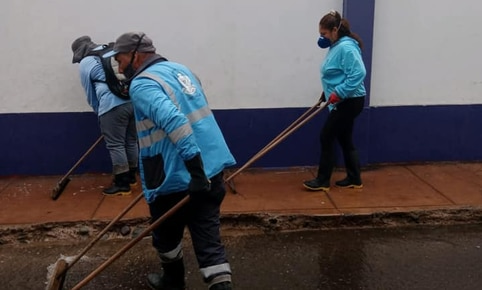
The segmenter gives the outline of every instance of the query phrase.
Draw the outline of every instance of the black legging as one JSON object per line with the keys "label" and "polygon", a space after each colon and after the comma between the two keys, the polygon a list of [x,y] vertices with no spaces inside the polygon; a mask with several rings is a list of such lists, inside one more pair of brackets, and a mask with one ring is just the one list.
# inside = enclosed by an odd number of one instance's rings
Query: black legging
{"label": "black legging", "polygon": [[335,140],[338,140],[344,154],[354,151],[356,149],[353,143],[352,136],[355,118],[363,111],[365,97],[357,97],[355,98],[348,98],[336,105],[336,108],[331,111],[321,131],[320,137],[321,149],[321,153],[318,172],[318,178],[324,180],[330,179],[335,161],[335,155],[334,146]]}

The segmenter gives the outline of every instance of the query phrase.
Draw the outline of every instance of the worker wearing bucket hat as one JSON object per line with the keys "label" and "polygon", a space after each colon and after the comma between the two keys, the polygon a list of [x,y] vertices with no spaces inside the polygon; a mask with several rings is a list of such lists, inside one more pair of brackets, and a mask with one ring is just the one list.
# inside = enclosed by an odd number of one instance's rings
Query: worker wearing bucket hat
{"label": "worker wearing bucket hat", "polygon": [[107,71],[102,64],[102,57],[94,52],[103,50],[103,45],[99,45],[94,43],[89,36],[81,36],[74,40],[71,46],[73,54],[72,63],[79,63],[80,80],[87,97],[87,101],[97,115],[101,132],[104,138],[112,163],[112,171],[114,178],[111,186],[104,189],[103,194],[108,196],[125,195],[131,194],[131,185],[136,184],[136,175],[138,167],[138,148],[133,108],[130,100],[121,98],[114,93],[109,86],[107,80]]}

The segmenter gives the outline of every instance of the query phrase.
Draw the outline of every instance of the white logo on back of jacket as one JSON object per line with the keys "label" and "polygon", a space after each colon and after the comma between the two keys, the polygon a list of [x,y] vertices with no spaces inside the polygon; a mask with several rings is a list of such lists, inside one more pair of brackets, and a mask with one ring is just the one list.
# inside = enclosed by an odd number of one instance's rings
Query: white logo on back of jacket
{"label": "white logo on back of jacket", "polygon": [[177,79],[179,82],[183,87],[183,92],[186,94],[190,95],[194,95],[196,92],[196,87],[192,84],[191,79],[187,76],[180,73],[177,74]]}

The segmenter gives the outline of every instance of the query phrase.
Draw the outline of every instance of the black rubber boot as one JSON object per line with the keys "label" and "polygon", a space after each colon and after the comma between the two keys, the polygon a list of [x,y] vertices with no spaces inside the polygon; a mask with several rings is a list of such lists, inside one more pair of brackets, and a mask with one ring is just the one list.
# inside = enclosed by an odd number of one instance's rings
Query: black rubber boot
{"label": "black rubber boot", "polygon": [[336,186],[340,187],[349,188],[363,188],[361,177],[360,163],[357,151],[353,150],[355,151],[345,152],[344,153],[345,164],[347,176],[342,180],[335,182]]}
{"label": "black rubber boot", "polygon": [[138,168],[136,167],[134,167],[129,169],[129,182],[130,186],[134,186],[137,185],[137,181],[136,176]]}
{"label": "black rubber boot", "polygon": [[123,172],[125,173],[121,173],[114,176],[114,180],[112,186],[103,190],[103,194],[106,195],[110,196],[123,195],[127,195],[131,194],[131,189],[129,183],[129,172]]}
{"label": "black rubber boot", "polygon": [[184,290],[186,286],[185,283],[185,272],[183,260],[182,258],[170,263],[162,263],[163,274],[154,273],[148,274],[147,279],[148,284],[151,289],[158,290]]}
{"label": "black rubber boot", "polygon": [[232,290],[232,283],[227,281],[219,283],[213,285],[208,289],[210,290]]}
{"label": "black rubber boot", "polygon": [[332,171],[334,166],[335,160],[334,156],[328,152],[322,152],[320,159],[318,170],[317,178],[304,182],[303,185],[306,188],[313,191],[323,191],[328,192],[330,188],[330,182]]}

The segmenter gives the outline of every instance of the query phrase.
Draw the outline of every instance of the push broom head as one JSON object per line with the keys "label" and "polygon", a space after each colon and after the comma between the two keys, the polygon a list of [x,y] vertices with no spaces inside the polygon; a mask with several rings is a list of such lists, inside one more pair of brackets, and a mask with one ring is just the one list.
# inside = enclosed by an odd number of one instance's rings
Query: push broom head
{"label": "push broom head", "polygon": [[63,179],[59,182],[57,184],[52,190],[51,197],[53,200],[57,200],[58,198],[64,190],[70,180],[70,178],[67,178]]}
{"label": "push broom head", "polygon": [[63,286],[65,280],[65,276],[67,271],[68,265],[67,261],[63,259],[59,259],[56,263],[47,285],[46,290],[60,290],[64,287]]}

